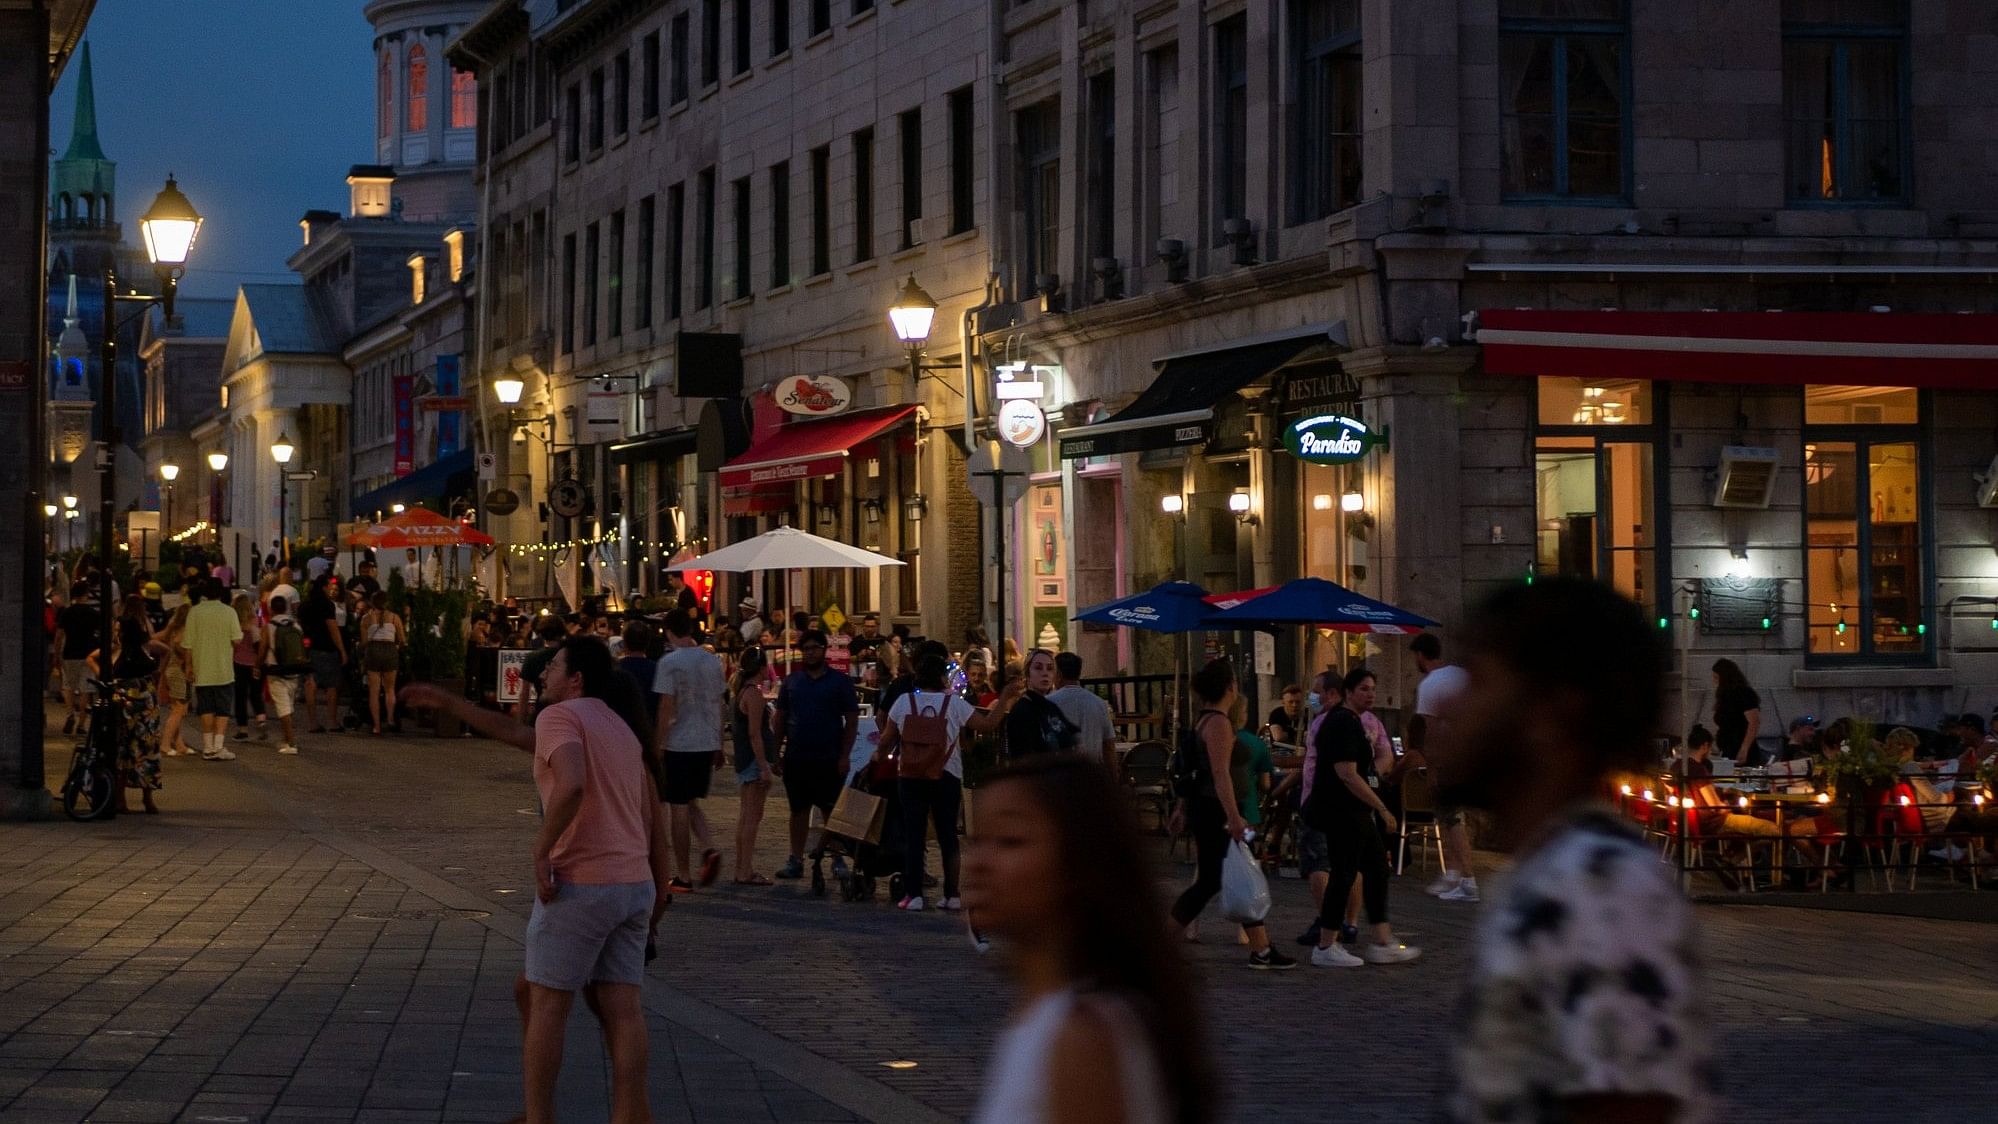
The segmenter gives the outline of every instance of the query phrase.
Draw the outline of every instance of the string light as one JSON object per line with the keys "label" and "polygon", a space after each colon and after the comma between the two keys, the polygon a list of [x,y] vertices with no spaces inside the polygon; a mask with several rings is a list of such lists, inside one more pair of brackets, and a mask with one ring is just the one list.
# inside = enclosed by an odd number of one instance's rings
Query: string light
{"label": "string light", "polygon": [[180,532],[168,536],[166,542],[180,543],[209,530],[210,524],[204,520],[196,523]]}
{"label": "string light", "polygon": [[625,538],[617,531],[611,530],[592,537],[579,538],[560,542],[513,544],[506,547],[508,552],[517,556],[543,556],[608,545],[622,545],[634,548],[642,555],[656,550],[661,559],[667,558],[683,549],[702,547],[708,543],[707,535],[677,541]]}

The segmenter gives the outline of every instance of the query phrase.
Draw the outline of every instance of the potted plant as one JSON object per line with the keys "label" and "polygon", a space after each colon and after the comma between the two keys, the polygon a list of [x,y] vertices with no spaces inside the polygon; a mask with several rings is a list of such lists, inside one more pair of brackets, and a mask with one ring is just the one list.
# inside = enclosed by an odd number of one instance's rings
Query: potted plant
{"label": "potted plant", "polygon": [[[464,692],[466,622],[478,591],[468,587],[436,588],[409,588],[399,572],[392,574],[387,589],[391,609],[404,617],[407,639],[404,671],[411,682],[428,682],[460,695]],[[442,711],[434,712],[435,733],[442,737],[459,737],[463,729],[457,719]]]}

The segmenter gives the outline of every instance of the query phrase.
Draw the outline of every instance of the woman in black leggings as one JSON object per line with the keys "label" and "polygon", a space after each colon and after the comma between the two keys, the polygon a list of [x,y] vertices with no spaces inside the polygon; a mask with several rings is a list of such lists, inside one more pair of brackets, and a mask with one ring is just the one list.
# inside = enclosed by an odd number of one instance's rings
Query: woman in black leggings
{"label": "woman in black leggings", "polygon": [[[1215,659],[1194,674],[1190,683],[1194,697],[1201,707],[1191,729],[1207,752],[1206,775],[1195,792],[1184,794],[1173,815],[1193,838],[1197,857],[1197,879],[1176,901],[1170,913],[1176,931],[1185,929],[1221,889],[1223,863],[1233,843],[1244,838],[1247,827],[1233,789],[1230,768],[1232,754],[1237,751],[1237,738],[1226,713],[1237,693],[1233,670],[1227,660]],[[1271,947],[1262,920],[1243,924],[1251,949],[1249,968],[1263,970],[1295,968],[1296,961]]]}
{"label": "woman in black leggings", "polygon": [[[1313,966],[1338,967],[1405,962],[1417,958],[1421,950],[1395,941],[1387,919],[1388,856],[1376,815],[1391,833],[1398,824],[1369,781],[1373,770],[1373,748],[1359,717],[1373,704],[1374,676],[1362,666],[1349,671],[1344,682],[1345,701],[1327,712],[1311,748],[1310,787],[1302,805],[1305,822],[1326,835],[1330,863],[1329,880],[1321,902],[1319,944],[1312,954]],[[1339,947],[1336,939],[1354,878],[1361,878],[1363,905],[1373,938],[1358,957]]]}

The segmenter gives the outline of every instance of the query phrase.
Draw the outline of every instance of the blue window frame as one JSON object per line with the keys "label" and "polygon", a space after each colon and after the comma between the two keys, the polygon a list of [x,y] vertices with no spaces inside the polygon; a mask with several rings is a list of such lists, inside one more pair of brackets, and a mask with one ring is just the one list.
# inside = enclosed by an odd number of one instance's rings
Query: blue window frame
{"label": "blue window frame", "polygon": [[1502,196],[1507,200],[1622,204],[1629,198],[1629,20],[1626,0],[1501,0],[1499,62],[1502,147]]}
{"label": "blue window frame", "polygon": [[1295,0],[1292,7],[1292,73],[1296,111],[1292,131],[1290,194],[1290,220],[1295,224],[1316,220],[1358,203],[1361,189],[1362,109],[1363,98],[1360,3],[1356,0]]}
{"label": "blue window frame", "polygon": [[1908,28],[1906,0],[1784,0],[1783,67],[1786,138],[1786,197],[1793,203],[1841,206],[1900,205],[1908,199]]}

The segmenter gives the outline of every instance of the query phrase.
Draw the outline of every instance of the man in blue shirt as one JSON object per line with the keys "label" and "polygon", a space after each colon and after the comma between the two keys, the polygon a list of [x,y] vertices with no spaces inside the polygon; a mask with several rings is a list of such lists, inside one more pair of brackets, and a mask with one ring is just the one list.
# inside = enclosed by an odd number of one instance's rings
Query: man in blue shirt
{"label": "man in blue shirt", "polygon": [[813,630],[804,632],[797,645],[802,665],[783,681],[773,711],[773,725],[781,754],[781,771],[790,807],[790,857],[776,876],[790,881],[803,877],[803,859],[811,809],[816,807],[829,818],[845,782],[858,729],[859,699],[851,678],[826,664],[827,639],[822,631]]}

